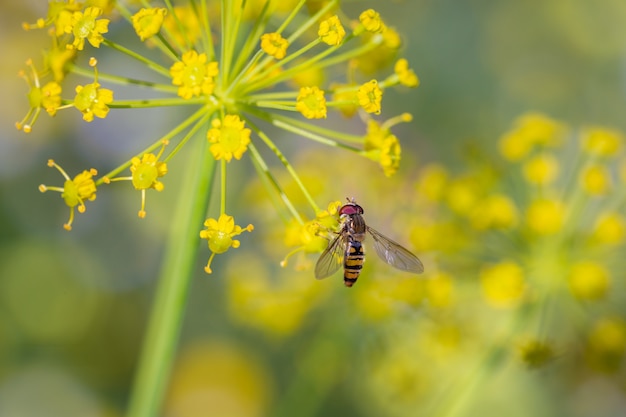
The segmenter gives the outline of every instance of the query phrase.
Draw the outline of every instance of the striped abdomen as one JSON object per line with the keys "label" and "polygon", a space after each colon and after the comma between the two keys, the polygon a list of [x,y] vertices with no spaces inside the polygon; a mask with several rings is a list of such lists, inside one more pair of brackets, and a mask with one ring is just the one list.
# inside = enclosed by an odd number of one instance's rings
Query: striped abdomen
{"label": "striped abdomen", "polygon": [[363,266],[365,253],[364,252],[363,247],[360,241],[349,239],[346,248],[346,253],[344,259],[344,283],[347,287],[351,287],[357,280]]}

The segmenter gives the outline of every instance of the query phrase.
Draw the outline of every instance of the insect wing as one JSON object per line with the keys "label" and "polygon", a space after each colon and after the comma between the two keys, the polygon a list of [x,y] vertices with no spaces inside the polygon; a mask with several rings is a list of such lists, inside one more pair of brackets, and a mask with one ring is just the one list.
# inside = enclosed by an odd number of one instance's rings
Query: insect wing
{"label": "insect wing", "polygon": [[397,243],[386,237],[374,229],[368,226],[367,229],[374,240],[374,248],[379,257],[388,264],[398,269],[413,273],[422,273],[424,270],[422,262],[412,253]]}
{"label": "insect wing", "polygon": [[317,262],[315,268],[315,275],[316,279],[323,279],[335,273],[343,264],[343,260],[345,253],[345,241],[342,235],[338,235],[323,252]]}

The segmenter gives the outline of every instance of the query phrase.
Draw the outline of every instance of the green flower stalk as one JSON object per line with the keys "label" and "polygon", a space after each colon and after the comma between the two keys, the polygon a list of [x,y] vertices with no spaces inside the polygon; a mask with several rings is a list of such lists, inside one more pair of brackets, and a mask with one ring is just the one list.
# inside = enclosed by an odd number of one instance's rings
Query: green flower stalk
{"label": "green flower stalk", "polygon": [[[271,126],[292,136],[361,155],[378,163],[387,177],[396,173],[401,155],[399,140],[390,130],[395,124],[412,120],[408,113],[379,122],[373,116],[381,114],[385,89],[395,86],[418,87],[419,80],[405,59],[399,58],[401,38],[374,10],[366,10],[354,19],[340,11],[340,1],[272,0],[107,1],[90,0],[84,1],[50,1],[47,16],[23,27],[28,30],[45,28],[52,41],[40,66],[29,60],[22,75],[30,89],[28,95],[30,110],[15,127],[27,133],[31,131],[43,109],[52,117],[60,111],[78,110],[85,122],[107,118],[109,112],[154,107],[176,107],[190,110],[178,125],[101,177],[95,169],[85,170],[72,179],[56,162],[49,162],[66,178],[63,187],[40,186],[40,191],[59,191],[71,213],[65,228],[70,230],[74,222],[74,207],[82,214],[100,191],[128,182],[142,195],[138,217],[147,217],[149,190],[168,192],[168,162],[179,155],[182,147],[193,146],[198,159],[186,165],[190,172],[178,198],[181,203],[162,277],[130,407],[131,416],[150,416],[158,411],[164,391],[180,324],[198,237],[206,240],[211,254],[204,270],[210,274],[213,257],[241,244],[233,237],[253,230],[252,224],[242,228],[228,212],[227,173],[244,158],[250,160],[270,192],[279,197],[281,214],[299,226],[298,239],[306,244],[311,235],[311,220],[325,218],[328,212],[321,210],[281,150],[266,131]],[[298,185],[313,215],[303,215],[286,194],[259,150],[264,147],[275,155]],[[125,59],[146,66],[160,81],[139,80],[128,74],[106,73],[98,69],[98,60],[108,59],[99,52],[105,48]],[[324,127],[324,120],[333,109],[345,117],[359,116],[367,133],[357,134]],[[114,26],[129,25],[141,42],[141,48],[108,38]],[[157,93],[157,98],[116,99],[116,91],[131,85]],[[219,213],[207,213],[208,202],[219,195]],[[86,79],[85,83],[68,87],[69,73]],[[221,181],[215,190],[211,178],[219,171]],[[395,68],[380,79],[372,78],[390,66]],[[323,245],[309,245],[320,252]],[[200,231],[203,217],[205,229]]]}

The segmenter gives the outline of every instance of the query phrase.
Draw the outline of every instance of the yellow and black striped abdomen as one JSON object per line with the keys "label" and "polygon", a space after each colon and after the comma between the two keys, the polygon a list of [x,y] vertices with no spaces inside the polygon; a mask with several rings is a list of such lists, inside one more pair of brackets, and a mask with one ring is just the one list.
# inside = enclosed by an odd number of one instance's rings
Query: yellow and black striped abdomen
{"label": "yellow and black striped abdomen", "polygon": [[346,253],[344,259],[344,283],[347,287],[351,287],[357,280],[363,266],[365,254],[361,242],[354,240],[349,240],[346,246]]}

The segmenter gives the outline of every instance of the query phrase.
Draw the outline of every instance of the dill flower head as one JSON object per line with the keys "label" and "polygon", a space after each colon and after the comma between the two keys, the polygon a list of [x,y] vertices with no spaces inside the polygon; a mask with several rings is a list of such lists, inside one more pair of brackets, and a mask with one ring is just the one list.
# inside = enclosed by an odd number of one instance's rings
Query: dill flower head
{"label": "dill flower head", "polygon": [[[266,133],[268,127],[293,137],[361,155],[379,163],[385,175],[390,177],[397,171],[401,157],[401,140],[390,131],[394,125],[412,118],[407,114],[378,122],[374,117],[384,112],[384,90],[394,86],[417,87],[418,79],[407,60],[400,57],[401,40],[399,34],[387,26],[379,13],[371,9],[356,16],[349,16],[340,11],[340,0],[323,1],[312,4],[304,0],[290,2],[268,1],[226,1],[209,0],[200,2],[142,2],[139,8],[136,2],[50,2],[47,16],[24,26],[25,30],[46,29],[52,45],[40,66],[28,61],[29,75],[22,75],[29,84],[29,113],[16,126],[26,132],[31,131],[42,108],[51,116],[74,107],[85,122],[107,118],[111,110],[157,107],[189,108],[189,112],[173,130],[153,139],[150,146],[140,145],[152,138],[138,138],[137,151],[115,169],[99,178],[92,178],[96,187],[128,181],[143,195],[139,217],[145,217],[146,190],[164,190],[169,161],[188,143],[204,139],[220,173],[220,212],[213,216],[203,233],[213,254],[223,252],[239,243],[218,244],[216,235],[230,239],[244,230],[227,219],[226,163],[250,160],[272,193],[278,193],[283,204],[280,210],[305,230],[306,220],[284,192],[265,159],[268,152],[276,157],[295,180],[313,215],[322,212],[273,137]],[[99,70],[98,59],[105,65],[111,54],[143,66],[154,75],[150,80],[137,79],[134,72],[107,73]],[[334,111],[346,118],[361,115],[367,134],[323,127]],[[136,34],[137,40],[113,38],[110,32],[125,24]],[[85,79],[72,86],[66,76],[71,73]],[[129,88],[123,101],[116,97],[116,92]],[[141,89],[150,90],[150,99],[141,94]],[[84,208],[84,195],[75,206]],[[375,125],[377,132],[375,140],[370,128]]]}
{"label": "dill flower head", "polygon": [[[622,253],[626,242],[625,194],[615,191],[624,186],[623,167],[623,135],[615,129],[595,126],[576,129],[540,113],[529,113],[519,117],[497,143],[501,155],[484,164],[470,164],[467,169],[454,172],[435,164],[424,167],[418,175],[414,204],[423,212],[413,223],[413,244],[421,253],[432,251],[447,261],[441,265],[442,271],[459,281],[473,279],[487,310],[496,309],[516,322],[515,330],[529,334],[529,341],[518,352],[523,362],[531,368],[545,366],[555,355],[555,346],[570,353],[583,352],[580,342],[561,326],[566,321],[590,333],[589,356],[603,366],[618,366],[611,358],[613,348],[604,346],[601,332],[621,332],[622,327],[612,324],[595,331],[589,318],[567,315],[568,308],[579,309],[581,303],[590,314],[620,314],[619,295],[625,286],[622,279],[624,264]],[[553,303],[559,303],[560,309],[553,309]]]}

